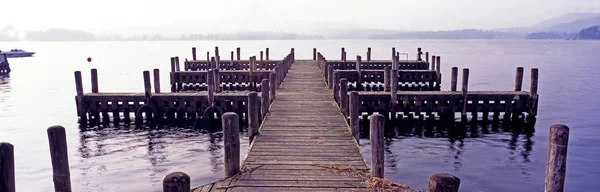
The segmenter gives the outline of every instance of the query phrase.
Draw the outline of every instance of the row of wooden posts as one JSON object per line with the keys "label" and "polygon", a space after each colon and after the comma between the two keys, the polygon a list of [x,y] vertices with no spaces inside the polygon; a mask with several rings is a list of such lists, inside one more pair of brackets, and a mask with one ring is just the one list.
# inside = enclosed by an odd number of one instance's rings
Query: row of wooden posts
{"label": "row of wooden posts", "polygon": [[11,71],[10,67],[6,53],[0,55],[0,74],[9,74]]}
{"label": "row of wooden posts", "polygon": [[[196,47],[192,47],[192,60],[198,60],[197,57],[197,51]],[[241,58],[241,49],[242,48],[238,47],[236,49],[236,60],[240,60]],[[220,60],[219,49],[218,47],[215,47],[215,55],[214,57],[219,60]],[[269,48],[265,48],[265,52],[264,53],[266,57],[266,58],[264,59],[269,60]],[[211,60],[209,60],[210,56],[210,53],[211,52],[207,51],[207,62]],[[231,51],[231,60],[234,60],[234,51]],[[260,51],[260,59],[263,60],[263,51]]]}
{"label": "row of wooden posts", "polygon": [[[429,60],[429,52],[425,52],[425,53],[422,52],[422,48],[417,48],[417,52],[416,59],[418,61],[422,61],[423,54],[425,54],[426,61],[428,64]],[[401,53],[396,51],[395,47],[392,47],[392,59],[394,59],[399,60],[399,56]],[[366,56],[366,60],[367,62],[371,61],[371,56],[372,52],[371,51],[371,46],[367,48]],[[339,60],[344,60],[344,61],[348,58],[346,57],[347,53],[344,47],[342,47],[341,50],[341,59]],[[318,53],[317,48],[313,48],[313,60],[317,60],[318,58]],[[435,63],[435,59],[438,58],[439,60],[439,55],[437,58],[435,55],[432,55],[432,59]],[[268,53],[268,49],[267,47],[267,51]],[[239,47],[238,50],[239,52]]]}

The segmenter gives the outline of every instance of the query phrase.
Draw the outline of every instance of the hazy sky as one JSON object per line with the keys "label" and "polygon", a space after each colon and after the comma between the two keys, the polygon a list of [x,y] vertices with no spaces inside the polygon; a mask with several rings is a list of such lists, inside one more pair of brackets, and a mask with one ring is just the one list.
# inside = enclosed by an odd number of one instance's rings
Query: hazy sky
{"label": "hazy sky", "polygon": [[370,28],[400,30],[441,30],[471,28],[480,28],[484,29],[529,26],[549,18],[572,12],[600,12],[600,0],[361,0],[240,0],[105,0],[101,1],[81,0],[2,0],[0,27],[12,25],[19,30],[41,30],[58,27],[84,30],[96,33],[108,32],[131,33],[167,33],[171,34],[249,31],[279,31],[312,33],[318,31],[341,28]]}

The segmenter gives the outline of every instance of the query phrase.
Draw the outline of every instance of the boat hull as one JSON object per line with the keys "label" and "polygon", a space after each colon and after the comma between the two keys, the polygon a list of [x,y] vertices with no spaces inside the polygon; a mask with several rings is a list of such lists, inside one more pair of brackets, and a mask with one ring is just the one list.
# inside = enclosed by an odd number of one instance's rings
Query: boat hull
{"label": "boat hull", "polygon": [[5,55],[9,58],[11,58],[26,57],[30,57],[34,55],[36,53],[32,52],[16,52],[18,53],[12,52],[2,52],[4,53],[0,53],[1,54],[7,54]]}

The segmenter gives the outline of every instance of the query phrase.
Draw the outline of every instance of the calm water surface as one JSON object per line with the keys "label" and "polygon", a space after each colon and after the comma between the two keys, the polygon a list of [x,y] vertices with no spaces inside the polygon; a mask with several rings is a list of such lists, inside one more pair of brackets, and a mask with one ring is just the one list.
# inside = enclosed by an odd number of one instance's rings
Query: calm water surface
{"label": "calm water surface", "polygon": [[[391,46],[414,57],[417,46],[442,57],[443,90],[448,90],[451,67],[470,68],[470,90],[512,90],[516,66],[525,67],[524,91],[529,89],[530,68],[540,68],[539,90],[540,98],[539,111],[535,132],[531,135],[499,131],[477,131],[460,140],[415,136],[393,136],[386,141],[386,179],[424,190],[430,175],[445,171],[461,178],[461,191],[543,191],[549,125],[556,123],[567,124],[571,129],[568,153],[566,191],[591,191],[600,187],[595,177],[600,176],[600,166],[597,161],[600,157],[600,119],[598,115],[600,87],[596,72],[600,70],[600,42],[588,41],[569,41],[475,40],[453,41],[431,40],[333,41],[206,41],[190,42],[4,42],[0,44],[0,50],[20,48],[37,52],[35,57],[10,59],[13,72],[7,77],[0,77],[0,141],[11,142],[15,147],[16,180],[18,191],[47,191],[53,189],[52,174],[46,128],[53,125],[63,125],[67,131],[73,191],[161,191],[161,180],[172,171],[184,171],[190,175],[194,186],[217,180],[223,175],[223,162],[222,138],[218,128],[170,127],[146,128],[120,127],[94,127],[83,130],[78,128],[75,104],[74,70],[82,70],[85,90],[90,91],[89,68],[99,69],[99,91],[143,92],[142,70],[161,69],[162,91],[167,91],[169,80],[165,72],[170,69],[169,57],[176,56],[191,58],[191,46],[198,47],[200,58],[204,58],[204,51],[213,50],[216,45],[227,57],[229,51],[241,46],[243,59],[257,54],[266,47],[270,47],[272,59],[280,59],[294,46],[298,58],[311,58],[312,47],[316,47],[329,59],[338,59],[340,46],[346,47],[350,59],[357,54],[365,55],[366,47],[372,47],[374,59],[388,59]],[[368,138],[361,139],[361,149],[368,164],[370,156]],[[242,137],[242,156],[245,156],[248,143],[247,137]],[[87,57],[94,59],[91,63],[86,62]]]}

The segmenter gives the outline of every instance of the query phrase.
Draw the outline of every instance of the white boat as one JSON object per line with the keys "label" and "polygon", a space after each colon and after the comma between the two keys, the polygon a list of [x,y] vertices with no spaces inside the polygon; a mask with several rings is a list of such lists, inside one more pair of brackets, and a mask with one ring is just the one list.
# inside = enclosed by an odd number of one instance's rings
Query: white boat
{"label": "white boat", "polygon": [[31,52],[25,51],[21,49],[13,49],[7,52],[3,51],[0,51],[0,54],[4,55],[5,53],[8,58],[28,57],[32,57],[31,56],[36,53],[35,52]]}

